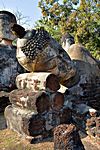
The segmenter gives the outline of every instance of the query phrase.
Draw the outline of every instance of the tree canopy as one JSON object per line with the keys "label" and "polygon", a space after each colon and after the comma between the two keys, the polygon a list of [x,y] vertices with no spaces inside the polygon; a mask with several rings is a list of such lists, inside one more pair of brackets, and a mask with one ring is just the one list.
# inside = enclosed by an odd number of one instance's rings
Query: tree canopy
{"label": "tree canopy", "polygon": [[60,40],[63,34],[67,32],[74,36],[75,38],[75,42],[83,44],[96,58],[100,59],[100,4],[99,0],[56,0],[39,0],[39,6],[42,12],[43,17],[39,20],[36,23],[36,27],[38,27],[43,26],[54,38],[60,42]]}

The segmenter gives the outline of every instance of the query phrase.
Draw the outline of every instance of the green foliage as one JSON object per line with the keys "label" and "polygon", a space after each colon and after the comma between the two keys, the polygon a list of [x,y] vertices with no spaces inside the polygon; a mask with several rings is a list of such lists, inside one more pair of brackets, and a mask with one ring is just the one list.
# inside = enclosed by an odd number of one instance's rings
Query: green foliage
{"label": "green foliage", "polygon": [[61,4],[61,1],[59,0],[40,0],[39,2],[39,6],[41,9],[43,16],[40,20],[36,22],[36,27],[38,27],[43,26],[54,38],[60,42],[60,39],[63,34],[67,32],[71,33],[75,38],[75,41],[79,43],[82,43],[87,49],[91,51],[91,52],[96,58],[100,59],[100,4],[98,0],[63,0]]}
{"label": "green foliage", "polygon": [[59,41],[61,36],[64,32],[66,28],[66,19],[70,14],[73,9],[72,3],[70,2],[67,1],[69,0],[64,0],[62,5],[60,2],[59,4],[59,0],[40,0],[39,3],[39,7],[40,7],[42,12],[43,18],[42,18],[36,23],[36,27],[44,26],[47,31],[55,38]]}

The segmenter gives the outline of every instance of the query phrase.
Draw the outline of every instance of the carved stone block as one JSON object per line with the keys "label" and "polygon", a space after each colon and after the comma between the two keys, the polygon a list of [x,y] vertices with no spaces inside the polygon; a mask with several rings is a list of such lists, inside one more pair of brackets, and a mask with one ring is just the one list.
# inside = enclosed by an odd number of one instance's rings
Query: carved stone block
{"label": "carved stone block", "polygon": [[22,109],[24,108],[25,110],[25,108],[29,110],[32,110],[34,112],[43,113],[45,111],[49,111],[50,106],[50,102],[48,94],[44,91],[34,92],[28,89],[18,90],[19,89],[15,90],[14,90],[10,93],[9,98],[11,103],[22,108]]}
{"label": "carved stone block", "polygon": [[67,125],[69,124],[64,124],[57,126],[54,130],[54,150],[85,150],[80,138],[77,130],[75,126],[76,125],[71,124]]}
{"label": "carved stone block", "polygon": [[45,125],[44,127],[44,121],[42,117],[41,119],[41,116],[36,114],[33,112],[28,110],[24,110],[20,108],[14,106],[14,107],[10,105],[7,108],[6,106],[5,112],[5,116],[7,123],[7,127],[18,132],[23,135],[32,136],[38,135],[43,133]]}

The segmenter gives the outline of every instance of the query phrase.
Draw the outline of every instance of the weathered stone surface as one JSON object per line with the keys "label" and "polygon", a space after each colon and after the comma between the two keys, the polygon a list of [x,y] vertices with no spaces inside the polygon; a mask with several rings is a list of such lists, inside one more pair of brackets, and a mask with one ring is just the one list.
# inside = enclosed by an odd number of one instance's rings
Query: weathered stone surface
{"label": "weathered stone surface", "polygon": [[95,127],[96,127],[96,124],[95,119],[97,118],[90,118],[92,119],[87,119],[87,124],[86,122],[87,127],[92,127],[90,128]]}
{"label": "weathered stone surface", "polygon": [[72,95],[77,95],[75,96],[80,97],[81,95],[82,99],[85,99],[86,97],[87,101],[88,103],[88,99],[97,99],[97,97],[100,98],[100,87],[99,89],[100,85],[100,69],[95,70],[95,65],[93,68],[90,64],[86,64],[85,62],[85,64],[81,66],[81,65],[83,62],[81,64],[81,62],[76,66],[78,66],[77,70],[79,69],[80,78],[80,82],[76,85],[69,89],[71,91]]}
{"label": "weathered stone surface", "polygon": [[62,36],[61,40],[62,46],[64,49],[68,54],[72,60],[76,60],[81,61],[88,63],[92,64],[90,65],[95,64],[97,67],[98,69],[99,65],[99,61],[94,58],[93,57],[89,51],[80,43],[76,44],[75,43],[74,37],[69,34],[70,33],[66,33]]}
{"label": "weathered stone surface", "polygon": [[30,135],[30,136],[43,135],[45,132],[45,119],[42,117],[38,115],[35,116],[30,119],[29,129]]}
{"label": "weathered stone surface", "polygon": [[11,103],[22,108],[26,108],[30,110],[32,110],[36,112],[37,112],[36,103],[36,94],[38,93],[35,93],[29,90],[29,89],[20,90],[16,89],[18,90],[13,90],[9,95],[9,99]]}
{"label": "weathered stone surface", "polygon": [[64,124],[64,123],[68,124],[72,122],[73,118],[72,120],[72,113],[71,109],[67,108],[63,108],[61,112],[60,110],[60,124]]}
{"label": "weathered stone surface", "polygon": [[100,116],[96,118],[96,132],[95,130],[96,134],[96,139],[99,144],[100,144]]}
{"label": "weathered stone surface", "polygon": [[84,92],[80,99],[85,102],[84,103],[88,102],[87,103],[88,105],[99,111],[100,111],[100,100],[99,102],[100,98],[100,78],[97,78],[93,83],[87,84],[89,83],[85,84],[82,84],[81,87],[83,88]]}
{"label": "weathered stone surface", "polygon": [[0,45],[0,90],[3,91],[10,91],[16,88],[15,80],[17,75],[22,72],[24,72],[23,68],[20,66],[16,58],[16,48],[12,46],[13,47],[6,46],[8,45]]}
{"label": "weathered stone surface", "polygon": [[54,150],[85,150],[80,138],[77,130],[75,126],[76,125],[71,124],[67,125],[69,124],[64,124],[57,126],[54,130]]}
{"label": "weathered stone surface", "polygon": [[4,39],[13,40],[15,39],[15,37],[11,32],[11,24],[17,23],[16,18],[17,17],[13,16],[15,15],[10,12],[6,11],[0,11],[0,39]]}
{"label": "weathered stone surface", "polygon": [[0,11],[0,90],[3,91],[10,91],[16,88],[15,81],[16,76],[20,73],[23,72],[24,72],[24,70],[19,64],[16,58],[16,47],[12,46],[12,42],[15,38],[16,36],[12,34],[11,30],[11,26],[15,23],[16,23],[16,19],[14,15],[14,14],[11,13],[7,11]]}
{"label": "weathered stone surface", "polygon": [[[33,73],[33,72],[32,73],[23,73],[23,74],[21,74],[16,77],[16,85],[18,89],[24,89],[27,88],[27,89],[31,89],[32,91],[37,92],[38,90],[43,90],[46,89],[47,91],[52,91],[53,92],[57,91],[58,90],[60,92],[64,93],[66,91],[67,88],[64,86],[60,84],[59,85],[58,78],[56,78],[56,75],[52,74],[48,72],[38,72],[37,74],[36,72]],[[48,79],[47,78],[50,75],[50,77],[49,80],[51,80],[51,81],[49,81],[49,82],[52,82],[52,87],[51,87],[51,90],[49,89],[50,87],[49,88],[45,86],[48,86],[46,85],[46,82],[48,82]],[[52,80],[50,78],[53,78],[53,83]],[[54,88],[54,91],[53,91],[53,88]],[[51,86],[51,84],[49,84]],[[47,81],[46,80],[47,79]],[[57,82],[56,81],[57,81]],[[54,84],[55,83],[55,84]],[[60,88],[60,89],[59,89]]]}
{"label": "weathered stone surface", "polygon": [[83,103],[87,104],[92,107],[98,110],[100,110],[100,105],[99,101],[100,97],[100,74],[99,61],[94,58],[93,57],[90,53],[85,47],[80,44],[72,44],[76,42],[74,42],[74,38],[66,33],[62,38],[62,43],[63,47],[67,52],[69,55],[72,61],[74,62],[75,66],[80,78],[80,81],[76,85],[69,89],[71,93],[71,95],[75,98],[73,98],[75,103]]}
{"label": "weathered stone surface", "polygon": [[[15,90],[14,89],[11,93],[10,91],[9,98],[11,103],[15,105],[24,109],[27,108],[25,109],[31,110],[35,112],[42,113],[46,111],[46,112],[52,110],[56,112],[57,111],[59,117],[59,113],[61,116],[60,115],[61,119],[63,117],[62,112],[64,115],[63,111],[64,113],[65,111],[65,118],[63,118],[64,121],[69,119],[67,118],[71,118],[70,112],[68,108],[64,108],[63,110],[64,104],[64,94],[63,94],[59,92],[54,93],[50,93],[46,91],[42,90],[43,91],[35,92],[31,91],[28,89],[19,89]],[[67,114],[69,114],[69,117],[67,117],[66,113]],[[67,111],[68,109],[68,113]]]}
{"label": "weathered stone surface", "polygon": [[83,44],[73,44],[68,48],[70,49],[66,50],[68,54],[72,60],[79,60],[83,61],[87,63],[93,64],[97,64],[97,62],[95,58],[93,58],[93,57],[87,49],[83,46],[81,45]]}
{"label": "weathered stone surface", "polygon": [[45,123],[45,127],[47,131],[49,131],[55,127],[63,123],[69,123],[67,124],[71,123],[72,119],[72,113],[70,109],[66,108],[61,108],[63,109],[58,110],[60,111],[52,109],[46,114],[45,114],[44,118],[45,117],[46,122]]}
{"label": "weathered stone surface", "polygon": [[[69,107],[72,111],[72,115],[74,120],[79,128],[84,131],[88,130],[87,131],[88,135],[93,137],[99,141],[100,142],[99,136],[100,130],[98,130],[98,126],[96,125],[96,122],[99,122],[98,119],[98,114],[97,110],[100,111],[100,106],[99,102],[100,96],[100,72],[97,61],[91,55],[84,47],[80,45],[74,45],[73,49],[69,49],[72,51],[70,52],[72,55],[72,59],[74,59],[74,62],[77,69],[79,73],[80,77],[80,82],[76,85],[69,89],[69,93],[67,92],[68,90],[66,90],[65,94],[66,100],[64,103],[64,105]],[[90,127],[89,128],[87,123],[86,123],[89,118],[91,125]],[[95,117],[94,121],[93,122],[93,117]],[[75,48],[75,46],[77,46],[78,49]],[[88,104],[89,106],[88,106],[84,104]],[[92,128],[92,123],[94,125]],[[89,107],[90,105],[92,107]],[[100,123],[97,123],[98,124]]]}
{"label": "weathered stone surface", "polygon": [[74,122],[79,129],[90,136],[90,137],[95,138],[96,143],[97,141],[100,142],[99,134],[100,130],[100,119],[99,115],[100,117],[100,112],[99,112],[91,107],[84,104],[79,104],[75,105],[77,104],[72,104],[72,109],[71,107],[72,113],[72,117]]}
{"label": "weathered stone surface", "polygon": [[[17,89],[10,92],[9,97],[10,101],[12,104],[12,106],[8,106],[5,110],[5,116],[8,123],[9,124],[7,124],[9,128],[15,130],[23,135],[24,134],[31,136],[40,135],[40,134],[44,136],[47,135],[47,132],[51,132],[53,128],[62,123],[70,123],[72,120],[72,112],[69,108],[65,108],[64,105],[64,94],[59,92],[52,92],[45,90],[41,90],[37,92],[33,92],[32,90],[28,89]],[[28,120],[29,124],[25,126],[25,128],[23,126],[24,123],[25,125]],[[21,126],[20,129],[20,131],[16,125],[17,122],[18,122],[18,126]],[[30,114],[31,112],[32,116],[28,114]],[[16,123],[13,123],[15,121]],[[25,132],[27,131],[28,129],[28,132]],[[43,125],[43,129],[42,127]],[[22,133],[21,131],[22,129]]]}
{"label": "weathered stone surface", "polygon": [[66,98],[69,102],[70,101],[75,104],[86,104],[91,107],[97,110],[98,111],[100,111],[100,100],[99,102],[100,98],[100,79],[97,78],[96,80],[95,77],[93,82],[89,81],[91,82],[87,83],[89,82],[85,83],[81,83],[76,86],[75,86],[70,89],[68,89],[69,91],[68,95],[66,90],[65,94]]}
{"label": "weathered stone surface", "polygon": [[76,111],[78,113],[82,115],[83,114],[89,113],[91,117],[93,112],[94,115],[95,113],[96,115],[97,111],[91,107],[85,104],[76,104],[78,105],[73,105],[73,108],[72,109]]}

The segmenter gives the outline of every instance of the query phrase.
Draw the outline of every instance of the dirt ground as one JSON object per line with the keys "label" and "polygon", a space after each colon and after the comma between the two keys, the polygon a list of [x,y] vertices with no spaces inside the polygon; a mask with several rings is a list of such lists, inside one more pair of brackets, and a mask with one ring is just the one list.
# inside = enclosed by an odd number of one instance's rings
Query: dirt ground
{"label": "dirt ground", "polygon": [[[29,141],[26,140],[21,138],[17,133],[8,129],[3,129],[5,130],[0,130],[0,150],[54,150],[54,143],[49,141],[42,142],[37,144],[30,144]],[[91,139],[91,138],[87,136],[83,138],[82,139],[82,143],[84,144],[85,150],[100,150],[100,146],[99,144],[95,142],[95,139]]]}

